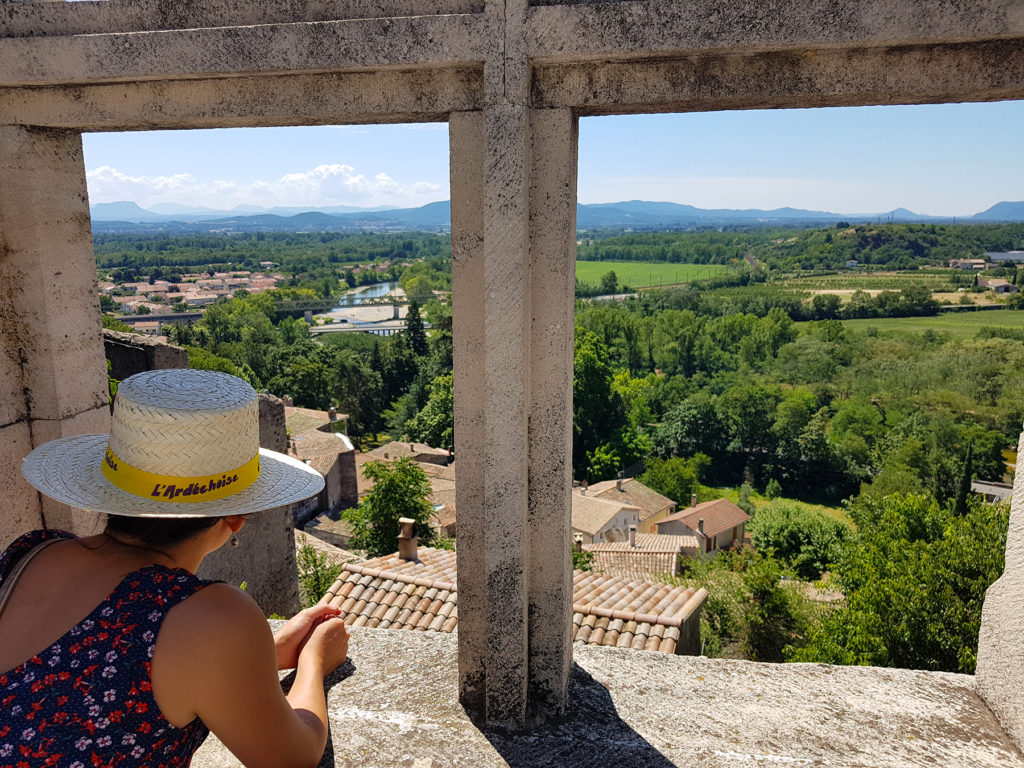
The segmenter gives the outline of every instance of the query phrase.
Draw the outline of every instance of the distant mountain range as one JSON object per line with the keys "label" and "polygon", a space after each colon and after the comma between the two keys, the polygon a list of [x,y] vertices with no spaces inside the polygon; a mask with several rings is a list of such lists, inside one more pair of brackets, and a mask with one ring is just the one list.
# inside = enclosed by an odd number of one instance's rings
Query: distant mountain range
{"label": "distant mountain range", "polygon": [[[385,232],[390,231],[449,231],[451,214],[449,201],[436,202],[415,208],[381,208],[365,209],[343,206],[320,208],[284,208],[262,209],[256,206],[240,206],[228,211],[166,203],[147,210],[130,201],[97,204],[91,207],[93,230],[99,232],[167,233],[285,231],[307,232],[319,231]],[[901,208],[884,213],[846,214],[798,209],[788,207],[771,210],[749,209],[703,209],[677,203],[634,201],[577,205],[577,226],[580,230],[605,229],[663,230],[731,226],[822,226],[840,221],[857,222],[991,223],[996,222],[1024,222],[1024,202],[1001,202],[982,212],[968,217],[933,217]]]}

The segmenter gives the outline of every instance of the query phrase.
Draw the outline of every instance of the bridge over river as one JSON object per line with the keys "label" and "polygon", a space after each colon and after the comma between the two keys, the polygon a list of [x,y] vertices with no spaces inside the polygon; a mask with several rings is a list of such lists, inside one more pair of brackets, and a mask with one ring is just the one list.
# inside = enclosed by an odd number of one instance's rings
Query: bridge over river
{"label": "bridge over river", "polygon": [[[361,332],[387,336],[404,331],[407,323],[403,320],[391,320],[373,323],[360,323],[338,322],[310,328],[310,335],[317,335],[329,333],[348,333]],[[425,322],[424,327],[430,327]]]}

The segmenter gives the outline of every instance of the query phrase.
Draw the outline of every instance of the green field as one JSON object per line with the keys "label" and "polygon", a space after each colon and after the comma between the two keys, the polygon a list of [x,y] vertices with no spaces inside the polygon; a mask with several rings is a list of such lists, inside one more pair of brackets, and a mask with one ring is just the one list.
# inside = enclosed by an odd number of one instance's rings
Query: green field
{"label": "green field", "polygon": [[945,313],[932,317],[889,318],[844,320],[843,324],[850,328],[863,330],[872,327],[882,331],[917,331],[922,332],[929,329],[948,333],[956,337],[965,338],[974,337],[983,326],[1018,329],[1024,330],[1024,311],[1014,310],[983,311]]}
{"label": "green field", "polygon": [[773,279],[771,284],[798,290],[815,291],[898,290],[909,285],[924,285],[933,291],[955,291],[957,286],[952,281],[958,278],[966,279],[974,276],[950,270],[946,273],[931,273],[920,271],[898,272],[852,272],[807,277],[791,276],[781,279]]}
{"label": "green field", "polygon": [[722,265],[710,265],[609,261],[576,261],[576,278],[580,281],[596,285],[607,272],[614,271],[620,285],[626,285],[634,289],[691,282],[711,278],[728,272],[730,268]]}

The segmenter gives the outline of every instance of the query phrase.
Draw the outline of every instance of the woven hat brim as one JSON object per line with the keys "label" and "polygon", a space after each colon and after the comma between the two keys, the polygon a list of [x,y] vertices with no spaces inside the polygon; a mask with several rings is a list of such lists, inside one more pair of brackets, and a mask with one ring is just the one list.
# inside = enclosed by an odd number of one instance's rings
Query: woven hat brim
{"label": "woven hat brim", "polygon": [[37,490],[58,501],[86,510],[122,516],[183,518],[198,517],[219,517],[238,514],[248,514],[304,500],[319,493],[324,488],[324,479],[320,473],[298,460],[277,452],[260,449],[260,476],[247,488],[226,498],[199,502],[170,502],[147,499],[123,491],[110,483],[102,473],[101,466],[110,437],[104,434],[75,436],[51,441],[35,449],[22,462],[22,474]]}

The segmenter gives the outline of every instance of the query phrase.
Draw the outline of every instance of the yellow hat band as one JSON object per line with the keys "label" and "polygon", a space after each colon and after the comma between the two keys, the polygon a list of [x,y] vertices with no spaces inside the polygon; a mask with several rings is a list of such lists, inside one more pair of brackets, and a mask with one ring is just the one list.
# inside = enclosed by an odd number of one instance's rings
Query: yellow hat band
{"label": "yellow hat band", "polygon": [[195,503],[226,498],[240,492],[254,483],[260,474],[259,454],[238,468],[217,474],[194,477],[167,476],[147,472],[125,463],[114,454],[108,446],[101,467],[102,474],[116,487],[135,496],[159,501]]}

